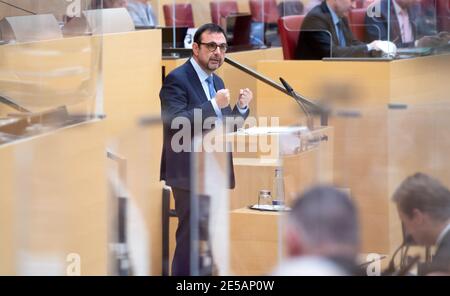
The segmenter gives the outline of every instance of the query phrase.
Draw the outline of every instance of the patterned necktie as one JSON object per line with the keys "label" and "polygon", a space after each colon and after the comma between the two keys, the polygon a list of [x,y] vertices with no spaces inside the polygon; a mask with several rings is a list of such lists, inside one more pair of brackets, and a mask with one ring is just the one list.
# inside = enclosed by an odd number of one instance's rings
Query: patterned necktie
{"label": "patterned necktie", "polygon": [[[213,76],[209,76],[205,81],[207,82],[210,96],[210,100],[211,100],[216,97],[216,91],[214,87],[213,78]],[[218,113],[217,115],[218,119],[222,119],[222,115],[221,111],[217,111]]]}
{"label": "patterned necktie", "polygon": [[216,94],[216,91],[214,87],[213,80],[213,76],[209,76],[206,80],[206,81],[208,84],[209,92],[210,96],[210,100],[211,99],[215,98]]}
{"label": "patterned necktie", "polygon": [[343,31],[343,21],[341,20],[339,20],[337,24],[338,30],[338,34],[339,44],[341,47],[345,47],[346,46],[346,42],[345,37]]}

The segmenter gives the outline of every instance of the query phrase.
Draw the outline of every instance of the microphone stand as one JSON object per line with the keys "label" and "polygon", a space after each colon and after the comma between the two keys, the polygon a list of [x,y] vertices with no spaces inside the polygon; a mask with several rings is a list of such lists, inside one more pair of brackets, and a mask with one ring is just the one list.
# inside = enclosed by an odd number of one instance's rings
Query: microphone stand
{"label": "microphone stand", "polygon": [[[318,103],[310,101],[298,93],[294,91],[290,92],[286,90],[283,86],[264,76],[260,74],[254,70],[243,65],[228,57],[225,57],[224,62],[237,69],[268,85],[277,90],[293,98],[301,107],[304,112],[309,114],[319,114],[321,118],[321,126],[328,126],[328,121],[329,111],[325,107]],[[175,49],[166,50],[170,52],[187,53],[191,53],[190,49],[184,49],[175,48]]]}
{"label": "microphone stand", "polygon": [[300,105],[302,109],[309,118],[310,110],[313,113],[320,114],[321,118],[321,126],[328,126],[328,113],[323,106],[320,105],[305,98],[293,90],[291,92],[286,89],[281,85],[249,68],[225,56],[225,62],[234,67],[240,70],[264,83],[293,98]]}
{"label": "microphone stand", "polygon": [[24,12],[25,12],[29,13],[33,15],[37,15],[37,13],[33,12],[17,6],[7,2],[0,0],[0,3],[4,4],[11,7],[15,8]]}
{"label": "microphone stand", "polygon": [[391,260],[389,262],[388,267],[383,273],[383,275],[393,275],[395,272],[395,258],[398,252],[404,248],[406,244],[404,241],[395,251],[392,256]]}
{"label": "microphone stand", "polygon": [[0,95],[0,103],[2,103],[16,110],[17,111],[27,113],[31,113],[31,111],[21,106],[16,103],[11,99],[7,97]]}
{"label": "microphone stand", "polygon": [[400,272],[398,270],[396,273],[395,267],[395,263],[394,261],[396,256],[398,252],[402,250],[406,247],[406,249],[402,255],[401,256],[400,269],[402,269],[406,267],[405,265],[407,264],[406,259],[407,253],[409,248],[414,242],[413,238],[411,236],[407,235],[404,239],[401,245],[397,248],[393,254],[391,259],[389,262],[388,268],[382,273],[385,275],[396,275]]}
{"label": "microphone stand", "polygon": [[409,261],[409,262],[400,267],[400,269],[392,274],[394,276],[403,276],[407,275],[409,271],[413,266],[419,262],[420,258],[420,256],[418,255],[414,257]]}
{"label": "microphone stand", "polygon": [[288,92],[294,99],[298,104],[306,116],[307,120],[307,126],[310,131],[312,131],[314,127],[313,118],[306,107],[303,103],[301,99],[293,89],[282,77],[279,78],[285,88]]}

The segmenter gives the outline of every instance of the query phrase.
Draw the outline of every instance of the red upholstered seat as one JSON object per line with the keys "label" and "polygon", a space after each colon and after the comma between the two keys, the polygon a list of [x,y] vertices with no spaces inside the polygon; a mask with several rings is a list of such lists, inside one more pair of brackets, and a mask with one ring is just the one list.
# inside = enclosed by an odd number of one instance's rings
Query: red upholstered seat
{"label": "red upholstered seat", "polygon": [[278,21],[278,26],[283,52],[284,59],[289,60],[295,59],[295,52],[297,45],[300,29],[304,19],[305,15],[294,15],[290,16],[280,17]]}
{"label": "red upholstered seat", "polygon": [[218,24],[216,25],[221,25],[221,19],[231,14],[237,13],[238,11],[238,6],[236,1],[212,1],[214,2],[210,2],[211,18],[213,23]]}
{"label": "red upholstered seat", "polygon": [[272,23],[275,24],[277,23],[279,16],[276,0],[249,0],[250,11],[254,22]]}
{"label": "red upholstered seat", "polygon": [[366,38],[365,35],[366,35],[365,24],[366,8],[355,8],[350,11],[349,16],[349,22],[350,28],[352,32],[356,39],[357,39],[364,42]]}
{"label": "red upholstered seat", "polygon": [[167,4],[163,5],[163,9],[165,21],[166,26],[174,26],[181,27],[185,26],[190,27],[195,27],[193,17],[192,7],[190,3],[184,4],[175,4],[175,17],[174,14],[174,6],[171,4]]}

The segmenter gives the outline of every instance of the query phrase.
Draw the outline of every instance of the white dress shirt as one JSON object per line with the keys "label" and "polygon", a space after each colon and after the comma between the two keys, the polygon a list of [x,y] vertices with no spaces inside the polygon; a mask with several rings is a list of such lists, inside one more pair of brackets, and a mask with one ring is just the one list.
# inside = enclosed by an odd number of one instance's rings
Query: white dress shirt
{"label": "white dress shirt", "polygon": [[414,41],[414,38],[410,20],[408,10],[401,8],[395,0],[393,0],[394,8],[400,28],[402,41],[404,43],[410,43]]}
{"label": "white dress shirt", "polygon": [[[214,99],[210,97],[208,82],[205,80],[213,74],[209,75],[198,65],[194,58],[191,58],[190,61],[201,82],[204,92],[211,103],[212,104],[216,114],[218,118],[222,118],[222,114],[221,110],[217,104],[215,96]],[[243,115],[247,112],[248,108],[248,106],[244,109],[240,108],[238,104],[236,105],[240,113]]]}

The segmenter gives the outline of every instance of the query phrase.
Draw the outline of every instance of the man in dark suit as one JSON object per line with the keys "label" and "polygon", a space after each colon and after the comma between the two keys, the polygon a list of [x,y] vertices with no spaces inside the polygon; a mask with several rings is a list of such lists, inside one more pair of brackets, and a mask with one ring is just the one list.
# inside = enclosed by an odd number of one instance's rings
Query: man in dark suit
{"label": "man in dark suit", "polygon": [[[164,129],[164,137],[161,164],[161,180],[165,180],[166,184],[171,186],[175,201],[175,208],[179,222],[176,234],[176,248],[172,265],[172,275],[190,275],[190,230],[189,226],[190,214],[191,180],[191,152],[189,143],[187,151],[177,146],[185,146],[191,140],[195,132],[205,133],[213,129],[204,126],[204,123],[229,118],[238,118],[245,119],[249,114],[249,104],[253,96],[252,92],[248,89],[241,89],[237,103],[233,110],[230,106],[230,91],[226,89],[221,78],[213,73],[224,63],[225,53],[227,49],[226,36],[222,28],[214,24],[204,24],[196,32],[192,49],[192,56],[186,63],[172,71],[165,79],[160,93],[161,107]],[[230,171],[229,182],[230,188],[234,188],[234,178],[231,152],[229,153],[230,163]],[[191,124],[188,128],[181,127],[174,123],[177,121]],[[181,135],[185,138],[179,144],[179,134],[183,131],[187,131],[189,135]],[[195,126],[204,127],[199,131],[193,130]]]}
{"label": "man in dark suit", "polygon": [[356,39],[351,32],[346,16],[352,7],[353,0],[324,0],[321,4],[313,8],[306,16],[304,20],[300,32],[296,52],[296,59],[313,60],[321,59],[325,57],[367,57],[371,56],[371,51],[375,50],[379,50],[377,40],[370,44],[366,44]]}
{"label": "man in dark suit", "polygon": [[450,191],[437,180],[422,173],[417,173],[404,180],[393,196],[393,201],[396,203],[399,216],[404,226],[407,235],[411,236],[417,244],[428,247],[435,246],[436,251],[429,264],[422,265],[419,271],[422,274],[426,274],[442,272],[446,273],[450,272]]}
{"label": "man in dark suit", "polygon": [[[376,5],[380,5],[379,15],[371,15],[371,11],[369,11],[365,18],[366,30],[366,34],[368,41],[379,40],[389,40],[396,44],[397,47],[409,47],[414,46],[417,34],[417,29],[414,22],[416,18],[416,11],[413,7],[417,0],[382,0],[378,3],[373,4]],[[390,25],[390,35],[388,39],[388,18]],[[388,5],[390,9],[390,19],[388,16]]]}
{"label": "man in dark suit", "polygon": [[[430,19],[435,19],[434,7],[430,7],[431,2],[425,3],[417,3],[417,0],[382,0],[369,7],[365,20],[366,28],[366,34],[368,41],[379,39],[392,41],[398,47],[435,47],[446,46],[448,43],[448,33],[444,32],[436,34],[435,25]],[[369,8],[374,6],[379,5],[379,15],[370,15],[377,11]],[[388,37],[388,22],[390,25],[390,34]],[[390,11],[390,19],[388,16],[388,11]]]}

